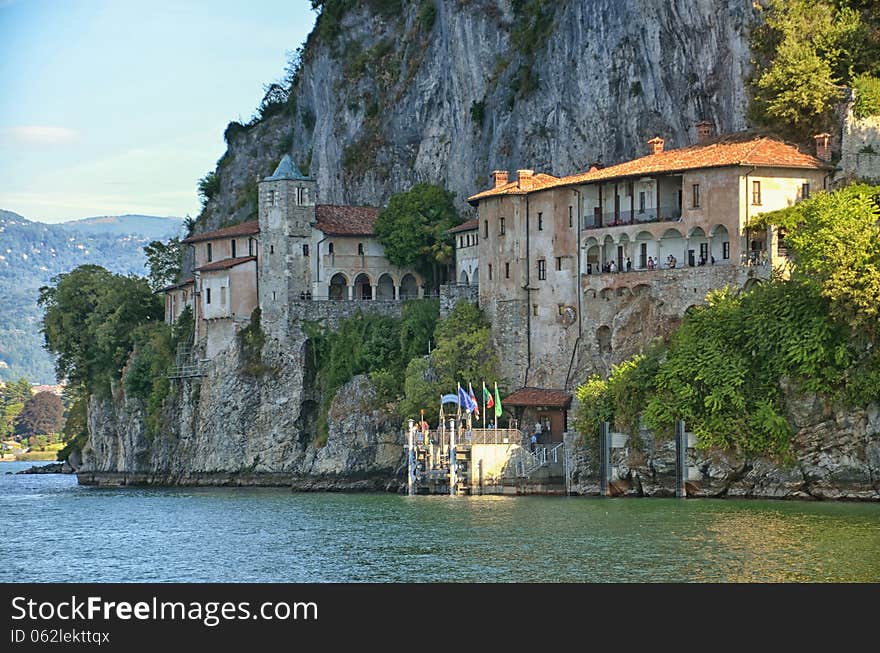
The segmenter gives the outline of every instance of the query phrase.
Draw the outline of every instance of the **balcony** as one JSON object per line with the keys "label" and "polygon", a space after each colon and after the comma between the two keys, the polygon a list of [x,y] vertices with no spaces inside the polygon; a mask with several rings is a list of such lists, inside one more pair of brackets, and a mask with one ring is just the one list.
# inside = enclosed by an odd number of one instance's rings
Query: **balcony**
{"label": "balcony", "polygon": [[676,222],[682,219],[682,211],[678,208],[670,208],[661,207],[659,215],[656,208],[647,209],[643,212],[626,210],[622,210],[618,212],[608,212],[601,214],[601,219],[598,214],[584,215],[584,230],[607,228],[615,226],[626,226],[664,222]]}

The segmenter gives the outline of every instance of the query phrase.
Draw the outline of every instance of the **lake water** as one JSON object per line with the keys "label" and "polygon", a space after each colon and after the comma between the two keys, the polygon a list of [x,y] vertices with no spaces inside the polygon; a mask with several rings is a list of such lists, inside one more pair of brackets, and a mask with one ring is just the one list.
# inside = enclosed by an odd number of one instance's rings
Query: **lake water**
{"label": "lake water", "polygon": [[380,494],[295,494],[283,489],[116,489],[80,487],[72,475],[6,475],[33,463],[2,463],[0,473],[0,581],[52,581],[387,582],[482,581],[486,582],[817,581],[880,581],[880,504],[714,500],[562,498],[558,497],[409,497]]}

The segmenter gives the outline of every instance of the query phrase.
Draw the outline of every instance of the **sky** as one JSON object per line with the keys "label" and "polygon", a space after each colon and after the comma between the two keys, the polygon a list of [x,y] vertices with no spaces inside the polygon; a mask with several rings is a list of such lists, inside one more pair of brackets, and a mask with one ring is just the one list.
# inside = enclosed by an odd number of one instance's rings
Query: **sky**
{"label": "sky", "polygon": [[289,54],[302,44],[316,20],[308,0],[32,0],[0,0],[0,207],[33,220],[52,222],[98,215],[139,214],[195,217],[200,210],[196,181],[212,169],[225,150],[223,133],[230,120],[248,121],[262,98],[264,85],[282,78]]}

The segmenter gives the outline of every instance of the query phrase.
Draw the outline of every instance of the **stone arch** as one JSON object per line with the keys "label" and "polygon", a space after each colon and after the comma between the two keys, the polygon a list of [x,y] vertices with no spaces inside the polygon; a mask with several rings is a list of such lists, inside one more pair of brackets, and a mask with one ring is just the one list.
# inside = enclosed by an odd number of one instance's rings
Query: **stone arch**
{"label": "stone arch", "polygon": [[698,226],[694,226],[690,231],[688,235],[688,256],[687,265],[692,266],[699,265],[701,260],[705,264],[710,263],[709,241],[703,229]]}
{"label": "stone arch", "polygon": [[606,300],[610,300],[614,295],[614,289],[609,287],[602,289],[599,293],[600,298]]}
{"label": "stone arch", "polygon": [[372,281],[367,273],[361,272],[355,277],[354,284],[354,298],[360,300],[373,300]]}
{"label": "stone arch", "polygon": [[596,335],[599,351],[602,354],[608,354],[612,353],[612,345],[611,338],[612,340],[611,330],[608,326],[602,325],[596,330]]}
{"label": "stone arch", "polygon": [[607,265],[615,258],[616,248],[613,237],[610,235],[606,235],[602,242],[601,251],[602,254],[601,259],[601,265]]}
{"label": "stone arch", "polygon": [[471,281],[472,285],[478,285],[479,283],[479,267],[475,267],[473,270],[471,277]]}
{"label": "stone arch", "polygon": [[393,278],[389,273],[384,273],[378,278],[377,289],[377,295],[376,299],[386,301],[392,301],[395,297],[395,283]]}
{"label": "stone arch", "polygon": [[338,272],[332,276],[329,283],[329,290],[328,295],[329,299],[339,301],[348,299],[348,280],[345,274]]}
{"label": "stone arch", "polygon": [[629,287],[623,286],[616,289],[616,296],[621,297],[632,296],[632,292]]}
{"label": "stone arch", "polygon": [[[711,243],[710,254],[716,264],[728,264],[730,261],[730,237],[727,229],[723,224],[719,224],[712,227],[709,232],[711,239]],[[727,258],[724,257],[726,252]]]}
{"label": "stone arch", "polygon": [[670,228],[665,231],[660,240],[659,249],[660,263],[662,267],[667,267],[668,263],[668,257],[672,255],[675,259],[675,267],[682,267],[686,262],[686,241],[682,233],[677,228]]}
{"label": "stone arch", "polygon": [[638,284],[632,288],[634,296],[648,296],[651,291],[651,286],[648,284]]}
{"label": "stone arch", "polygon": [[460,273],[458,281],[459,285],[469,285],[469,281],[467,273],[464,269]]}
{"label": "stone arch", "polygon": [[756,278],[747,279],[742,288],[742,292],[748,292],[751,290],[761,282],[761,280]]}
{"label": "stone arch", "polygon": [[598,240],[594,237],[590,237],[585,240],[584,245],[586,264],[586,269],[588,274],[594,274],[601,271],[601,249]]}
{"label": "stone arch", "polygon": [[648,259],[652,259],[656,262],[658,255],[658,246],[656,238],[649,232],[644,230],[637,233],[633,242],[633,264],[636,269],[649,269]]}
{"label": "stone arch", "polygon": [[415,277],[411,273],[407,273],[401,278],[400,291],[400,299],[414,299],[418,297],[418,283]]}

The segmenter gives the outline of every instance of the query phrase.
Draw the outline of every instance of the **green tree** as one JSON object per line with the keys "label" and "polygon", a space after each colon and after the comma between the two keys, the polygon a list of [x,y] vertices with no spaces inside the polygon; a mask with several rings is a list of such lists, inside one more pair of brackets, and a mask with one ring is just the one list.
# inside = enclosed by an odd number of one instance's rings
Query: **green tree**
{"label": "green tree", "polygon": [[149,269],[148,279],[151,288],[156,291],[175,282],[181,270],[182,260],[182,246],[178,237],[174,237],[166,242],[156,240],[151,242],[143,248],[147,258],[146,265]]}
{"label": "green tree", "polygon": [[415,267],[428,282],[429,286],[436,287],[440,280],[440,267],[448,265],[453,259],[453,238],[447,231],[460,223],[461,219],[453,203],[454,195],[439,186],[427,184],[417,184],[407,191],[392,196],[387,207],[379,214],[375,227],[377,236],[384,248],[386,257],[392,264],[402,267]]}
{"label": "green tree", "polygon": [[61,399],[50,392],[39,392],[25,403],[22,410],[15,420],[15,434],[24,437],[54,434],[60,432],[64,424],[64,407]]}
{"label": "green tree", "polygon": [[154,321],[161,321],[163,314],[162,300],[151,291],[146,279],[113,274],[100,266],[86,265],[55,277],[52,285],[41,288],[38,302],[45,310],[42,329],[48,350],[56,356],[56,369],[58,378],[67,378],[72,385],[82,385],[93,391],[107,391],[112,380],[118,379],[132,349],[136,327]]}
{"label": "green tree", "polygon": [[865,73],[877,76],[880,71],[878,56],[880,52],[880,21],[875,8],[854,0],[770,0],[764,8],[764,20],[753,29],[751,41],[753,55],[754,74],[751,80],[753,94],[750,112],[753,121],[800,140],[830,126],[833,105],[842,99],[842,87],[853,83],[855,76]]}
{"label": "green tree", "polygon": [[425,409],[426,417],[433,421],[437,419],[439,397],[443,394],[454,392],[458,384],[479,384],[484,381],[492,383],[497,379],[498,361],[492,345],[490,326],[478,307],[466,302],[459,302],[446,318],[437,323],[435,334],[436,345],[429,357],[415,358],[408,364],[405,375],[405,398],[401,405],[401,413],[406,417],[418,417],[421,409]]}

